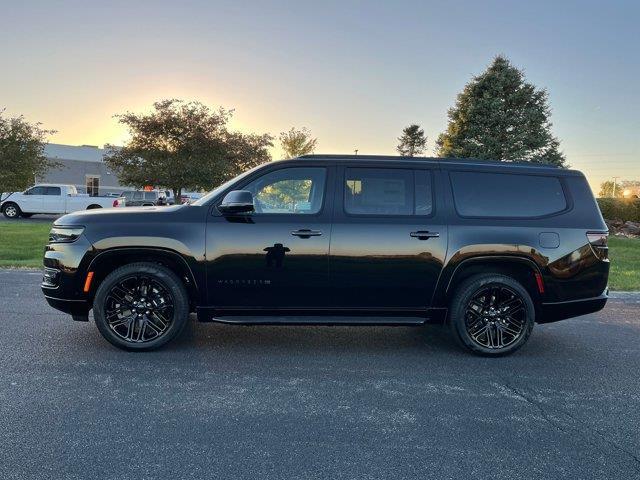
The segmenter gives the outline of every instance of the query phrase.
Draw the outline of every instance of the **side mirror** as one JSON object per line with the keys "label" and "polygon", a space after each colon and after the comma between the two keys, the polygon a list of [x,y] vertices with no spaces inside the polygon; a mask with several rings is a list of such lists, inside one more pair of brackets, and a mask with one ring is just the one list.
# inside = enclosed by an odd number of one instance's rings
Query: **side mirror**
{"label": "side mirror", "polygon": [[222,202],[218,207],[218,210],[223,214],[231,214],[248,213],[254,211],[253,197],[251,192],[243,190],[235,190],[228,193],[224,198]]}

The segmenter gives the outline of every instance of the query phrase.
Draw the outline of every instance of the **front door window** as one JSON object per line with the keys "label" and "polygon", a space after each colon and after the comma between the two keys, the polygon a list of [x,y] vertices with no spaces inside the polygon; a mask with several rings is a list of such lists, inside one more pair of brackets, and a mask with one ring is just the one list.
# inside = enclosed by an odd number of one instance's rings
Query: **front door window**
{"label": "front door window", "polygon": [[275,171],[267,174],[253,181],[244,188],[253,194],[256,214],[299,214],[303,215],[316,214],[320,212],[323,201],[326,172],[324,168],[314,167],[310,168],[289,168]]}

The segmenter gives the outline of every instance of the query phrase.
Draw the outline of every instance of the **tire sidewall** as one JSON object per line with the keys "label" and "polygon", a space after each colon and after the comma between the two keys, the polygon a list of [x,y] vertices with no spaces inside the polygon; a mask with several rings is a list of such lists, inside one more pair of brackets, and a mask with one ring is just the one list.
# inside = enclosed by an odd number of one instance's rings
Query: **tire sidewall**
{"label": "tire sidewall", "polygon": [[[478,354],[486,356],[503,356],[514,352],[523,346],[529,339],[535,322],[535,309],[531,297],[527,291],[520,283],[508,276],[495,274],[482,274],[470,278],[461,284],[453,298],[451,304],[450,326],[457,340],[465,347]],[[469,335],[466,329],[465,318],[466,306],[473,295],[480,289],[491,284],[501,284],[513,290],[522,298],[526,312],[526,323],[524,332],[516,342],[502,349],[491,349],[477,344]]]}
{"label": "tire sidewall", "polygon": [[[104,338],[114,345],[122,349],[134,351],[143,351],[155,349],[167,343],[180,334],[187,322],[189,314],[189,305],[187,292],[179,278],[170,270],[160,265],[140,263],[127,265],[117,269],[106,277],[99,287],[94,298],[93,307],[94,319],[97,327]],[[156,339],[147,342],[139,343],[127,342],[112,331],[107,322],[104,313],[104,308],[107,295],[113,286],[124,277],[136,274],[147,274],[161,284],[171,294],[174,305],[174,312],[171,324],[166,332]]]}

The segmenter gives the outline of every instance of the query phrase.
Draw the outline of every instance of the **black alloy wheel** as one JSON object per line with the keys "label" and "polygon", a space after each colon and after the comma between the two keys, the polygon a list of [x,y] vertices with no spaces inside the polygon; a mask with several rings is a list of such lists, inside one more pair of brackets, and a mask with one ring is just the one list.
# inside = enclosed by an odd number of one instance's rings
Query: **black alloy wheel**
{"label": "black alloy wheel", "polygon": [[152,277],[142,274],[136,274],[121,279],[108,291],[105,303],[105,315],[109,328],[118,336],[128,342],[147,342],[161,336],[168,330],[173,318],[174,308],[172,295],[163,285]]}
{"label": "black alloy wheel", "polygon": [[535,310],[531,297],[525,288],[513,278],[502,274],[479,274],[471,277],[462,282],[456,291],[450,303],[449,320],[452,333],[460,344],[475,353],[487,356],[499,356],[512,353],[526,343],[532,331],[535,320]]}
{"label": "black alloy wheel", "polygon": [[502,284],[489,284],[478,289],[469,301],[465,313],[465,325],[467,333],[478,345],[491,349],[502,349],[516,342],[524,333],[526,324],[526,313],[524,301],[517,292]]}
{"label": "black alloy wheel", "polygon": [[189,311],[188,296],[183,283],[173,272],[164,266],[146,262],[126,265],[117,269],[106,277],[97,290],[94,302],[94,317],[100,333],[111,343],[121,348],[131,350],[149,350],[159,347],[178,335],[187,322]]}

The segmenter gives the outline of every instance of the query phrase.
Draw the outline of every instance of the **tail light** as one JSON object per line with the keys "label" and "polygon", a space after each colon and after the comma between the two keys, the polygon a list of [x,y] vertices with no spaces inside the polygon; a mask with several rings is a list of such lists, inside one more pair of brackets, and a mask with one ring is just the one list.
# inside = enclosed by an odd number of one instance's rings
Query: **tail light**
{"label": "tail light", "polygon": [[601,260],[608,260],[608,232],[587,232],[587,238],[592,249],[597,258]]}
{"label": "tail light", "polygon": [[119,199],[118,201],[117,199],[113,201],[113,207],[118,207],[119,205]]}

